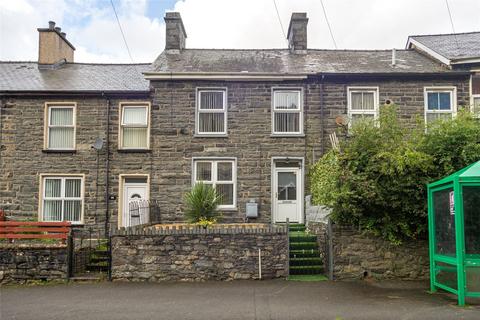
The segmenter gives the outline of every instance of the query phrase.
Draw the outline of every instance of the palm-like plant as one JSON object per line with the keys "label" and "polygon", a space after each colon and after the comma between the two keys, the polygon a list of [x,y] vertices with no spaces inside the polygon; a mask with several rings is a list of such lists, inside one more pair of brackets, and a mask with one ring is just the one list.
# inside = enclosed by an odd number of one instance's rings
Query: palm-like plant
{"label": "palm-like plant", "polygon": [[188,220],[193,223],[198,223],[201,219],[208,220],[213,220],[219,216],[217,208],[221,201],[221,195],[217,193],[215,189],[210,185],[204,184],[200,182],[195,184],[192,188],[185,196],[185,200],[186,206],[185,215]]}

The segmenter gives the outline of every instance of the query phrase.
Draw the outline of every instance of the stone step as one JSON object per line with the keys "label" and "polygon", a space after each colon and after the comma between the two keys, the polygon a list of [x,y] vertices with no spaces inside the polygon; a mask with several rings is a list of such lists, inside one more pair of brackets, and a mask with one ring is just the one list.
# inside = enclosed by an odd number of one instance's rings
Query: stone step
{"label": "stone step", "polygon": [[290,250],[299,250],[303,249],[307,250],[309,249],[318,250],[318,246],[317,242],[292,242],[294,243],[290,243]]}
{"label": "stone step", "polygon": [[307,228],[303,225],[298,225],[300,226],[289,226],[289,230],[290,232],[301,231],[305,231],[306,229]]}
{"label": "stone step", "polygon": [[291,275],[310,274],[321,274],[325,271],[323,265],[313,265],[311,266],[291,266],[289,269]]}
{"label": "stone step", "polygon": [[300,258],[290,258],[290,266],[309,266],[322,265],[323,263],[322,259],[319,257],[304,257]]}
{"label": "stone step", "polygon": [[102,261],[103,262],[91,263],[87,264],[86,269],[88,271],[108,272],[108,262],[104,262]]}
{"label": "stone step", "polygon": [[305,249],[302,249],[298,250],[290,250],[290,258],[299,258],[316,257],[320,257],[320,253],[318,250],[314,249],[310,249],[306,250]]}
{"label": "stone step", "polygon": [[293,234],[292,235],[291,233],[289,238],[291,243],[294,242],[315,242],[317,241],[317,237],[314,235],[309,234],[304,232],[297,232]]}

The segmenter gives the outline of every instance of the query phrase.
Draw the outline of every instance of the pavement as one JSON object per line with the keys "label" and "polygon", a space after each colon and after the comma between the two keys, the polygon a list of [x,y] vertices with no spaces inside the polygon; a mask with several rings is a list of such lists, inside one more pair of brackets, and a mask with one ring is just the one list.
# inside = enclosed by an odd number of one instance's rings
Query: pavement
{"label": "pavement", "polygon": [[480,319],[480,302],[463,308],[457,306],[454,295],[443,293],[428,294],[428,283],[422,282],[373,282],[367,281],[345,282],[297,282],[281,280],[266,280],[260,281],[207,282],[189,283],[107,283],[69,284],[7,287],[0,288],[0,320],[21,319],[41,320],[46,319],[103,319],[107,320],[176,319],[325,319],[339,320],[362,319],[436,319]]}

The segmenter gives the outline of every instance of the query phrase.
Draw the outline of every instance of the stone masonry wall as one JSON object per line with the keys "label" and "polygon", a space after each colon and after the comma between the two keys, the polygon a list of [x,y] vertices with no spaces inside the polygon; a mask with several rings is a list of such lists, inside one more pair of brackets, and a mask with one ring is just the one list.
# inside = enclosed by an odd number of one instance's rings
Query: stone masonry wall
{"label": "stone masonry wall", "polygon": [[421,240],[409,242],[398,246],[393,245],[387,241],[377,237],[365,235],[358,231],[350,227],[341,227],[337,225],[332,225],[333,250],[334,279],[338,280],[349,279],[361,279],[365,277],[373,277],[377,279],[423,280],[429,278],[429,266],[428,243],[426,240]]}
{"label": "stone masonry wall", "polygon": [[32,280],[62,280],[67,278],[68,266],[68,251],[66,245],[40,244],[0,244],[0,284],[19,283],[25,283]]}
{"label": "stone masonry wall", "polygon": [[[407,124],[414,115],[424,116],[424,101],[423,90],[425,86],[457,86],[457,102],[459,106],[467,104],[469,88],[467,77],[437,79],[417,76],[406,79],[354,79],[350,77],[336,80],[326,79],[322,82],[316,78],[302,81],[266,82],[178,81],[152,81],[150,93],[134,99],[124,98],[110,99],[110,148],[109,203],[112,228],[118,227],[119,174],[144,174],[150,177],[150,199],[160,201],[162,222],[184,221],[183,195],[192,187],[192,162],[194,157],[228,157],[237,159],[237,209],[223,212],[224,222],[242,222],[245,215],[245,204],[252,198],[259,203],[259,222],[271,222],[271,175],[272,157],[301,157],[305,159],[305,194],[308,194],[308,169],[330,145],[327,134],[339,129],[334,118],[347,113],[347,86],[379,86],[380,105],[390,99],[399,106],[401,117]],[[15,219],[38,219],[39,193],[39,174],[85,174],[85,192],[84,223],[100,229],[104,228],[105,218],[106,153],[105,148],[98,153],[91,148],[97,137],[105,139],[107,132],[107,99],[100,97],[66,96],[60,97],[25,97],[21,96],[5,98],[1,109],[0,166],[0,207]],[[44,114],[45,102],[61,102],[77,102],[77,150],[73,153],[48,153],[43,151]],[[118,130],[119,102],[140,101],[151,102],[151,149],[143,152],[118,152]],[[271,137],[272,88],[282,87],[302,88],[304,93],[304,136],[292,137]],[[228,137],[195,137],[195,97],[197,88],[227,88]]]}
{"label": "stone masonry wall", "polygon": [[264,230],[246,229],[217,229],[175,230],[149,230],[140,232],[124,231],[117,231],[112,237],[112,280],[117,281],[162,281],[169,280],[192,281],[215,280],[257,279],[259,275],[259,266],[258,251],[261,250],[262,278],[274,278],[287,276],[287,265],[288,261],[287,248],[288,244],[286,229],[282,227],[270,227]]}

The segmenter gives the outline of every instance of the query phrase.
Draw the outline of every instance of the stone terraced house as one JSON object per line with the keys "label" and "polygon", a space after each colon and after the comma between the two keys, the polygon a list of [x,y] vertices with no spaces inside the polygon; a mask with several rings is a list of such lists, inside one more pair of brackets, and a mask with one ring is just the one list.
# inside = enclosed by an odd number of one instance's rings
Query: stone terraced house
{"label": "stone terraced house", "polygon": [[165,15],[166,31],[166,48],[152,64],[103,64],[74,62],[74,47],[53,21],[48,28],[39,28],[39,62],[0,62],[0,208],[13,218],[46,221],[68,220],[79,225],[89,225],[101,230],[108,226],[115,228],[134,224],[128,207],[133,198],[158,202],[161,222],[183,221],[183,196],[197,180],[212,184],[223,196],[221,208],[224,222],[240,222],[245,220],[247,203],[257,204],[259,222],[305,221],[305,197],[308,193],[308,169],[330,146],[329,135],[343,125],[347,127],[359,117],[378,117],[380,105],[394,103],[399,106],[400,114],[407,126],[413,115],[421,115],[427,122],[440,117],[452,117],[462,105],[480,112],[480,32],[451,35],[410,36],[405,50],[328,50],[310,49],[307,45],[307,15],[293,12],[288,30],[289,47],[284,49],[186,49],[187,34],[179,13],[170,12]]}

